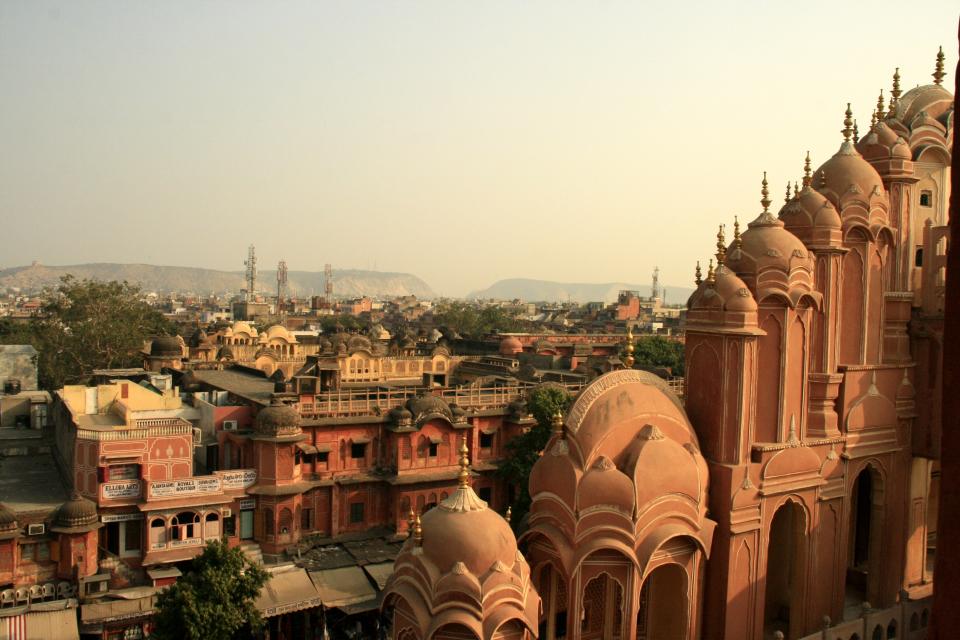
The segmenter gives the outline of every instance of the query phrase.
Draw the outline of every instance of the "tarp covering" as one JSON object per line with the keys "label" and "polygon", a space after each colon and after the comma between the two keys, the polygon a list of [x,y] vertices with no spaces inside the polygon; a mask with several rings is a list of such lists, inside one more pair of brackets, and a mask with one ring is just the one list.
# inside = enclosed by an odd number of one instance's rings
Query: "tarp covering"
{"label": "tarp covering", "polygon": [[79,640],[75,607],[53,611],[31,612],[5,617],[0,617],[0,640]]}
{"label": "tarp covering", "polygon": [[266,618],[320,606],[322,598],[304,569],[297,569],[274,574],[261,590],[255,605],[262,615]]}
{"label": "tarp covering", "polygon": [[156,599],[156,595],[144,595],[146,596],[127,599],[105,599],[81,605],[81,623],[85,625],[98,624],[128,620],[133,620],[153,615]]}
{"label": "tarp covering", "polygon": [[319,593],[324,605],[328,607],[340,607],[376,599],[376,593],[363,570],[357,566],[350,566],[335,569],[310,571],[310,577]]}
{"label": "tarp covering", "polygon": [[363,569],[374,581],[382,592],[389,577],[393,572],[394,562],[383,562],[382,563],[370,564],[365,565]]}

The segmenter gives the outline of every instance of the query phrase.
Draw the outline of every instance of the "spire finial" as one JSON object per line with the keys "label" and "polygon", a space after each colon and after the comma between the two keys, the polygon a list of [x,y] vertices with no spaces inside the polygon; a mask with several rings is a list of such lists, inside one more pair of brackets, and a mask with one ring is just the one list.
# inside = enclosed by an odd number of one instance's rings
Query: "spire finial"
{"label": "spire finial", "polygon": [[715,273],[713,261],[712,257],[709,261],[709,264],[707,274],[706,282],[711,285],[715,283]]}
{"label": "spire finial", "polygon": [[740,228],[737,216],[735,216],[734,221],[734,229],[733,242],[735,249],[741,249],[742,245],[742,239],[740,233]]}
{"label": "spire finial", "polygon": [[899,106],[899,99],[902,94],[900,87],[900,80],[899,67],[897,67],[893,76],[893,83],[891,93],[891,99],[890,115],[893,115],[895,107]]}
{"label": "spire finial", "polygon": [[803,186],[806,187],[811,185],[811,162],[810,153],[811,152],[807,151],[804,163],[804,173],[802,181]]}
{"label": "spire finial", "polygon": [[551,425],[553,433],[559,437],[563,438],[563,416],[562,412],[558,409],[551,418]]}
{"label": "spire finial", "polygon": [[845,113],[845,117],[843,121],[844,127],[842,130],[842,133],[845,141],[849,141],[851,137],[852,133],[852,127],[853,123],[852,116],[852,112],[850,103],[847,103],[847,107]]}
{"label": "spire finial", "polygon": [[507,523],[510,523],[512,515],[512,506],[508,506],[504,517]]}
{"label": "spire finial", "polygon": [[877,107],[876,112],[877,122],[881,122],[885,119],[886,115],[884,111],[884,104],[883,91],[881,88],[878,98]]}
{"label": "spire finial", "polygon": [[858,120],[854,119],[853,124],[853,140],[855,144],[860,142],[859,141],[860,137],[859,136],[859,131],[857,121]]}
{"label": "spire finial", "polygon": [[800,188],[797,182],[795,180],[794,185],[794,199],[798,199],[799,197],[800,192]]}
{"label": "spire finial", "polygon": [[695,284],[699,286],[702,282],[702,272],[701,267],[699,259],[696,263],[695,276]]}
{"label": "spire finial", "polygon": [[414,528],[416,519],[416,515],[412,507],[411,507],[409,511],[407,520],[408,526],[408,530],[407,532],[408,536],[412,535]]}
{"label": "spire finial", "polygon": [[422,546],[423,537],[422,536],[422,530],[420,514],[417,514],[415,517],[413,529],[413,537],[415,545],[419,547]]}
{"label": "spire finial", "polygon": [[460,488],[465,488],[469,486],[470,471],[469,468],[470,463],[469,456],[469,452],[466,435],[463,436],[459,450],[459,462],[460,470],[458,476],[458,480]]}
{"label": "spire finial", "polygon": [[941,46],[939,49],[936,59],[935,71],[932,75],[934,79],[934,83],[940,86],[946,74],[944,70],[944,63],[945,57]]}
{"label": "spire finial", "polygon": [[761,203],[763,207],[763,212],[768,212],[771,202],[769,198],[769,194],[767,177],[767,173],[768,172],[764,171],[763,176],[761,193],[762,195]]}
{"label": "spire finial", "polygon": [[632,369],[635,361],[633,353],[634,353],[634,337],[632,331],[632,326],[628,326],[627,331],[625,350],[626,354],[624,361],[625,367],[628,369]]}
{"label": "spire finial", "polygon": [[786,191],[785,196],[785,203],[789,203],[792,197],[791,191],[792,187],[791,182],[787,181]]}
{"label": "spire finial", "polygon": [[726,247],[724,229],[725,226],[721,224],[718,229],[716,246],[717,248],[716,256],[717,260],[717,266],[724,264],[726,255]]}
{"label": "spire finial", "polygon": [[877,119],[877,115],[876,111],[873,111],[871,115],[871,130],[874,128],[878,121]]}

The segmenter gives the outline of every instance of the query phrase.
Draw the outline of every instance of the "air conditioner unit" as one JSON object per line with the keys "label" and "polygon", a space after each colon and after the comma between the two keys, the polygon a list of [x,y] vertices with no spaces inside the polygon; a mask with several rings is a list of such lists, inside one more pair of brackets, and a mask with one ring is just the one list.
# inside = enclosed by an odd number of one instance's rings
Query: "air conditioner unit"
{"label": "air conditioner unit", "polygon": [[224,431],[236,431],[238,427],[238,421],[234,420],[223,420],[222,427]]}
{"label": "air conditioner unit", "polygon": [[232,510],[229,508],[225,508],[221,509],[221,516],[224,518],[228,518],[232,516]]}
{"label": "air conditioner unit", "polygon": [[38,524],[29,524],[27,530],[28,535],[35,536],[44,535],[46,531],[45,525],[43,522]]}

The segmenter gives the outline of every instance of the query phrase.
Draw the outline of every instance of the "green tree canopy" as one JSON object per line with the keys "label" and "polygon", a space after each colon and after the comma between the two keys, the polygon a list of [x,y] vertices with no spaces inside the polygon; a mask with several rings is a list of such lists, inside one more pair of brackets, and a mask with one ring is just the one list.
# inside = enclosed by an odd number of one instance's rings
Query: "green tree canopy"
{"label": "green tree canopy", "polygon": [[141,299],[140,288],[127,282],[80,280],[68,275],[63,277],[59,286],[45,292],[43,304],[38,315],[21,327],[0,329],[0,343],[11,344],[16,342],[32,344],[38,352],[38,376],[41,387],[53,390],[68,384],[84,382],[95,369],[136,366],[141,363],[140,349],[151,336],[173,333],[174,327],[164,316]]}
{"label": "green tree canopy", "polygon": [[670,369],[673,375],[683,376],[685,369],[685,359],[684,344],[678,341],[670,340],[661,336],[641,336],[636,340],[634,356],[636,365],[651,367],[665,367]]}
{"label": "green tree canopy", "polygon": [[518,490],[512,508],[512,523],[516,524],[522,521],[529,509],[531,500],[528,487],[529,476],[533,466],[542,453],[551,435],[551,418],[558,412],[565,413],[572,401],[572,396],[563,386],[547,383],[532,389],[527,398],[527,405],[537,424],[527,431],[510,440],[506,446],[507,454],[497,469],[497,474]]}
{"label": "green tree canopy", "polygon": [[258,629],[262,624],[262,619],[255,605],[255,600],[270,576],[260,567],[250,562],[239,548],[229,548],[224,542],[214,541],[207,544],[202,554],[193,560],[191,569],[158,596],[153,630],[150,637],[156,640],[230,640],[243,628]]}
{"label": "green tree canopy", "polygon": [[459,301],[447,301],[438,304],[434,314],[435,323],[439,326],[447,327],[462,335],[477,338],[493,332],[508,332],[521,331],[525,326],[524,322],[512,316],[499,306],[487,306],[480,309],[473,305]]}

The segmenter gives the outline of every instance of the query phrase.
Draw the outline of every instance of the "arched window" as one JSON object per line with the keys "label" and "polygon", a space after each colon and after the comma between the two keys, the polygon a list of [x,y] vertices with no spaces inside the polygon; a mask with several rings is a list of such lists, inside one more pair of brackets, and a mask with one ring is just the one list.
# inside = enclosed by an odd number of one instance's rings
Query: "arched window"
{"label": "arched window", "polygon": [[150,522],[149,540],[151,544],[165,544],[167,541],[167,535],[166,531],[167,523],[163,518],[153,518]]}
{"label": "arched window", "polygon": [[200,537],[200,518],[198,513],[188,511],[179,513],[171,519],[170,533],[173,540],[188,540]]}
{"label": "arched window", "polygon": [[212,512],[206,515],[204,519],[204,539],[216,539],[220,537],[220,523],[219,514]]}
{"label": "arched window", "polygon": [[293,527],[293,515],[289,508],[283,508],[280,513],[279,520],[279,532],[282,534],[287,534],[291,532]]}

